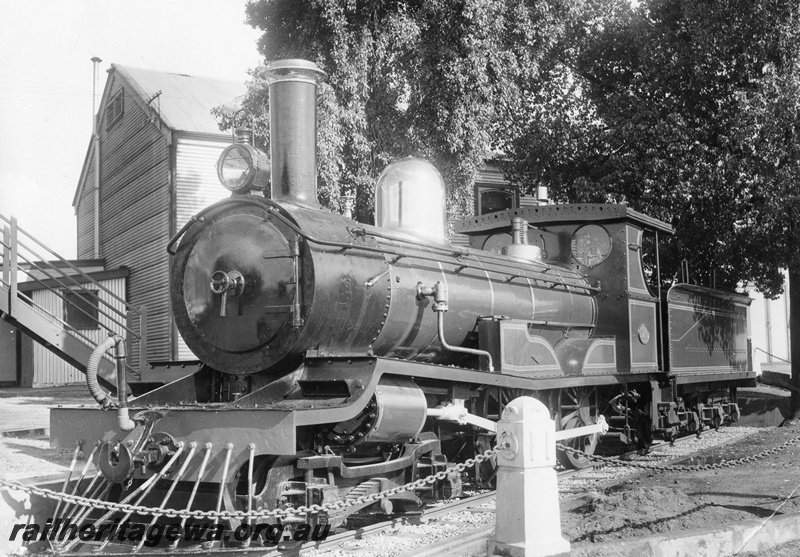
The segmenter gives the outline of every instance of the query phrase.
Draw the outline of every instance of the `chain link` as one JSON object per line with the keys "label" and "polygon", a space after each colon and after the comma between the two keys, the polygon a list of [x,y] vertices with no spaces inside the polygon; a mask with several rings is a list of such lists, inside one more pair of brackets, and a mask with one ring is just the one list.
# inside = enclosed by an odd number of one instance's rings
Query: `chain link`
{"label": "chain link", "polygon": [[754,352],[759,351],[765,354],[770,357],[781,361],[787,363],[791,363],[791,360],[788,360],[775,355],[762,349],[758,347],[754,347]]}
{"label": "chain link", "polygon": [[[104,510],[179,518],[239,520],[250,519],[283,518],[296,515],[316,514],[330,510],[342,510],[352,506],[368,504],[407,491],[423,488],[456,473],[460,473],[498,454],[506,446],[497,446],[463,462],[421,479],[377,493],[332,502],[321,505],[301,506],[296,508],[252,511],[193,511],[141,506],[88,498],[82,496],[59,492],[36,486],[25,485],[18,482],[0,479],[0,486],[38,496],[81,506]],[[800,443],[800,435],[775,447],[747,457],[710,464],[680,466],[655,464],[622,460],[616,457],[606,457],[592,454],[558,443],[557,447],[573,455],[585,457],[591,461],[610,465],[636,468],[662,472],[679,472],[723,469],[760,460],[769,456],[776,455],[787,448]]]}
{"label": "chain link", "polygon": [[36,486],[24,485],[18,482],[0,479],[0,487],[18,490],[26,493],[81,506],[110,511],[120,511],[145,515],[157,515],[172,518],[216,519],[231,520],[278,518],[284,519],[290,516],[312,514],[333,510],[342,510],[352,506],[373,503],[382,498],[390,497],[399,493],[426,487],[455,473],[459,474],[465,470],[492,457],[505,448],[505,446],[497,446],[461,463],[421,479],[380,492],[355,498],[336,501],[321,505],[301,506],[296,508],[252,511],[213,511],[166,509],[111,502],[58,492]]}
{"label": "chain link", "polygon": [[757,461],[770,456],[776,455],[787,448],[800,443],[800,435],[775,447],[750,456],[732,460],[723,461],[718,463],[680,466],[672,465],[663,465],[648,463],[622,460],[616,457],[607,457],[590,454],[580,450],[557,443],[557,447],[571,454],[584,457],[592,461],[610,465],[645,469],[662,472],[678,472],[712,470],[734,467],[743,464]]}

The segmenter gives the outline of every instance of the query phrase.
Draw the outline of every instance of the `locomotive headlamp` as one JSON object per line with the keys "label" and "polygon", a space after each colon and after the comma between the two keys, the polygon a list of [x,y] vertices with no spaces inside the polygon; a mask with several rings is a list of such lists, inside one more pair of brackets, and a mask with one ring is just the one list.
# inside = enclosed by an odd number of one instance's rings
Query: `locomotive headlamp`
{"label": "locomotive headlamp", "polygon": [[218,177],[223,186],[232,192],[242,192],[252,189],[264,189],[270,181],[270,166],[266,155],[248,143],[237,143],[227,147],[220,156],[217,163],[217,171]]}

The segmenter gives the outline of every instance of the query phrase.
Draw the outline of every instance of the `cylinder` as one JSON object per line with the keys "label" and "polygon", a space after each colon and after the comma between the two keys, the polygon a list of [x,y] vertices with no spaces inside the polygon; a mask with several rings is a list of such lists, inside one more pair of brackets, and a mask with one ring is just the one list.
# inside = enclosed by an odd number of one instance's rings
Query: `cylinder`
{"label": "cylinder", "polygon": [[404,441],[414,438],[421,430],[427,417],[427,403],[424,393],[411,379],[390,377],[386,376],[381,378],[379,385],[375,388],[375,394],[377,405],[377,415],[371,428],[364,438],[365,441],[382,443]]}
{"label": "cylinder", "polygon": [[317,194],[316,128],[317,120],[316,104],[317,96],[317,86],[327,75],[313,63],[305,60],[291,59],[272,62],[260,75],[269,82],[270,112],[270,141],[272,180],[272,199],[278,201],[283,201],[311,207],[318,207]]}

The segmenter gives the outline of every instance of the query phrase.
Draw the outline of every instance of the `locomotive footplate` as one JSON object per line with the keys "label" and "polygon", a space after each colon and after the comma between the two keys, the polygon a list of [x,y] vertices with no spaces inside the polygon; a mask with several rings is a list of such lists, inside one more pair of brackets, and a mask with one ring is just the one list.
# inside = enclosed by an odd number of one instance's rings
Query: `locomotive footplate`
{"label": "locomotive footplate", "polygon": [[[248,454],[245,448],[251,443],[255,445],[259,454],[292,455],[296,454],[296,437],[295,414],[290,411],[258,408],[238,409],[216,409],[212,407],[165,407],[151,409],[131,408],[131,415],[136,419],[137,414],[157,411],[163,415],[155,424],[155,431],[169,432],[176,441],[196,442],[199,448],[211,442],[215,457],[209,463],[204,480],[219,482],[222,478],[223,458],[222,451],[227,443],[232,443],[237,449],[230,463],[230,469],[237,469],[247,461]],[[50,417],[51,429],[51,444],[54,448],[73,449],[78,442],[82,443],[83,451],[88,453],[95,441],[112,442],[133,446],[142,434],[143,425],[138,425],[132,432],[120,432],[117,426],[117,415],[112,412],[104,412],[95,408],[52,408]],[[186,480],[193,480],[197,470],[195,465],[187,470]]]}

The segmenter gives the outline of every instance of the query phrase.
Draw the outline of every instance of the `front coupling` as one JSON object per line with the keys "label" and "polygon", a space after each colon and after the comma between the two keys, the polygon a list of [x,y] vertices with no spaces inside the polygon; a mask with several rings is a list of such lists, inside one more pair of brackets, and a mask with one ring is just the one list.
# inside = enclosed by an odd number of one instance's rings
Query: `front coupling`
{"label": "front coupling", "polygon": [[102,445],[99,454],[99,467],[104,477],[112,483],[121,483],[132,477],[136,469],[141,466],[153,470],[158,470],[179,449],[176,441],[169,433],[158,432],[151,435],[146,441],[141,449],[132,451],[128,442],[114,441],[107,442]]}

